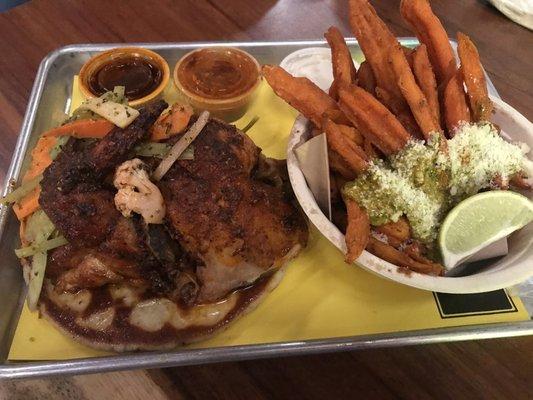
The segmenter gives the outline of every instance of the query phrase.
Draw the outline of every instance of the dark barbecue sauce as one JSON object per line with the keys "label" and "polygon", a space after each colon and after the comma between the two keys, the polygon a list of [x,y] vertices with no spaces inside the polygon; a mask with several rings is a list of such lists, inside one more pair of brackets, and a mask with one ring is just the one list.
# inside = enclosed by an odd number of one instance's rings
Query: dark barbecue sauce
{"label": "dark barbecue sauce", "polygon": [[144,97],[156,89],[162,81],[162,71],[157,65],[144,58],[132,56],[128,56],[108,61],[96,70],[89,79],[89,85],[90,89],[95,95],[99,96],[108,91],[112,91],[115,86],[124,86],[127,99],[131,101]]}

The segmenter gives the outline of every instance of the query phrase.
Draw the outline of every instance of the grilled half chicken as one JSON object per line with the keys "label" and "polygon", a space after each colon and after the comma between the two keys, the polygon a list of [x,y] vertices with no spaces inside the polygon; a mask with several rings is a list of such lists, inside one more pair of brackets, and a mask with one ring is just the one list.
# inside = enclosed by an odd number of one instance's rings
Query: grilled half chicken
{"label": "grilled half chicken", "polygon": [[233,126],[211,119],[194,142],[194,160],[178,160],[157,185],[163,196],[167,212],[163,225],[146,224],[138,215],[127,219],[116,208],[113,200],[116,190],[112,184],[112,176],[116,168],[125,160],[133,158],[132,150],[136,144],[147,139],[149,129],[167,105],[161,100],[141,109],[139,117],[125,129],[116,128],[101,140],[91,145],[72,138],[50,167],[45,171],[41,186],[40,205],[70,244],[50,252],[47,276],[59,291],[74,291],[123,282],[136,287],[148,287],[150,291],[188,305],[214,302],[236,289],[251,284],[263,275],[282,266],[305,246],[308,232],[306,223],[299,209],[295,206],[291,191],[277,163],[262,156],[258,147],[243,133]]}
{"label": "grilled half chicken", "polygon": [[232,126],[216,120],[210,120],[194,143],[194,160],[184,160],[176,162],[159,184],[167,209],[167,226],[173,238],[177,240],[185,250],[201,261],[196,271],[200,284],[199,302],[208,302],[216,300],[235,288],[251,283],[267,271],[278,268],[294,257],[307,242],[307,226],[299,210],[292,204],[290,190],[267,178],[259,178],[268,166],[258,148],[249,137]]}

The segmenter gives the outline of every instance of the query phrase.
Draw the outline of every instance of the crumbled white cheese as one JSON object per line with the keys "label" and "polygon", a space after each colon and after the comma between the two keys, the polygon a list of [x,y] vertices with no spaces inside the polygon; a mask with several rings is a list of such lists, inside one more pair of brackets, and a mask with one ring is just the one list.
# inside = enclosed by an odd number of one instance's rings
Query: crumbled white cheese
{"label": "crumbled white cheese", "polygon": [[483,124],[463,124],[453,138],[448,141],[448,154],[451,171],[450,180],[450,194],[459,200],[475,194],[482,189],[490,187],[491,182],[497,177],[504,182],[508,181],[511,176],[522,171],[530,169],[531,162],[524,156],[530,149],[526,146],[507,142],[501,137],[492,124],[485,123]]}
{"label": "crumbled white cheese", "polygon": [[368,212],[372,225],[379,225],[396,220],[404,214],[410,222],[414,237],[430,244],[436,239],[440,224],[447,211],[461,200],[491,186],[496,178],[506,183],[514,174],[533,171],[532,162],[524,156],[530,150],[526,145],[509,143],[502,138],[494,126],[488,122],[480,124],[463,124],[452,139],[447,140],[447,146],[441,147],[438,135],[434,135],[427,143],[412,140],[402,150],[387,161],[377,161],[371,164],[367,172],[354,181],[347,184],[344,189],[344,193],[359,203]]}

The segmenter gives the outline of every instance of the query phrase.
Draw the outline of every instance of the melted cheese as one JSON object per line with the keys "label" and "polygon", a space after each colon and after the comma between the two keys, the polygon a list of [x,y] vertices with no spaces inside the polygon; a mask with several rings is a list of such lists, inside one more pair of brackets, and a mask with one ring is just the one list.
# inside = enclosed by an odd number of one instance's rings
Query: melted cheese
{"label": "melted cheese", "polygon": [[182,329],[191,326],[213,326],[225,318],[225,317],[234,307],[238,297],[238,293],[233,293],[226,299],[217,303],[196,306],[186,312],[177,309],[176,312],[168,322],[176,329]]}
{"label": "melted cheese", "polygon": [[62,293],[57,293],[54,289],[52,285],[48,282],[46,286],[47,294],[50,300],[59,307],[68,309],[77,313],[81,313],[89,306],[92,297],[91,293],[87,290],[81,290],[75,293],[64,292]]}
{"label": "melted cheese", "polygon": [[134,304],[138,303],[142,289],[140,288],[134,288],[130,286],[124,285],[109,285],[109,291],[114,301],[118,301],[122,302],[126,306],[130,307]]}
{"label": "melted cheese", "polygon": [[115,310],[112,308],[107,308],[107,309],[94,313],[89,316],[85,318],[78,317],[76,320],[77,324],[83,327],[99,331],[103,331],[110,327],[115,315]]}
{"label": "melted cheese", "polygon": [[135,305],[131,312],[129,319],[130,324],[147,331],[152,332],[159,330],[166,324],[177,311],[176,305],[168,299],[149,299],[141,302]]}
{"label": "melted cheese", "polygon": [[196,306],[186,311],[180,309],[171,301],[167,299],[151,299],[140,302],[134,306],[130,315],[129,320],[130,324],[147,331],[152,332],[159,330],[167,323],[177,329],[184,329],[191,326],[212,326],[223,320],[236,304],[238,294],[234,293],[226,299],[218,303],[205,305]]}

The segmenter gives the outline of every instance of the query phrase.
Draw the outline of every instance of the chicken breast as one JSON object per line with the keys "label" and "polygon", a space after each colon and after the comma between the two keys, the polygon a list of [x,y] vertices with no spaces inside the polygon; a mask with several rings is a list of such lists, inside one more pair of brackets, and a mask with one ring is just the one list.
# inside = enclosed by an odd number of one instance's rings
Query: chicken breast
{"label": "chicken breast", "polygon": [[307,241],[307,225],[299,209],[293,204],[290,191],[265,178],[262,169],[266,164],[261,161],[260,149],[244,134],[231,125],[212,119],[202,131],[194,143],[194,160],[184,160],[176,162],[159,184],[167,209],[167,225],[173,237],[178,240],[186,251],[192,253],[204,263],[197,268],[197,275],[201,284],[198,302],[214,302],[229,291],[253,282],[266,272],[280,267],[297,254]]}

